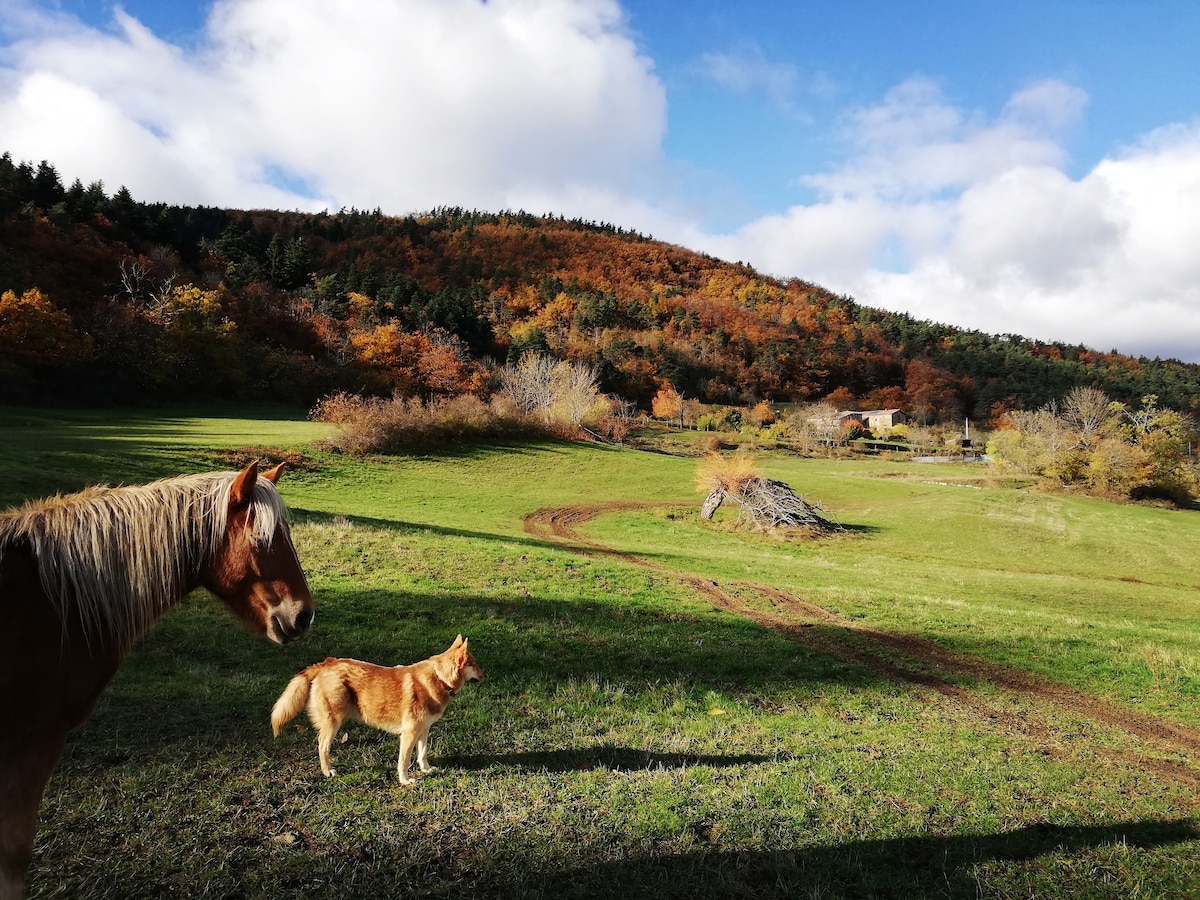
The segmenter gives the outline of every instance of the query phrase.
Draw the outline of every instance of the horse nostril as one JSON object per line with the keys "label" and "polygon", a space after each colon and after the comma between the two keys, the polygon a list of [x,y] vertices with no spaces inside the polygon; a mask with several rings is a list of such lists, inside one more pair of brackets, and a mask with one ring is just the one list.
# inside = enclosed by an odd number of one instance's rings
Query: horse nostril
{"label": "horse nostril", "polygon": [[295,628],[297,632],[302,633],[308,630],[314,618],[314,612],[311,608],[307,608],[300,611],[297,615],[295,621]]}

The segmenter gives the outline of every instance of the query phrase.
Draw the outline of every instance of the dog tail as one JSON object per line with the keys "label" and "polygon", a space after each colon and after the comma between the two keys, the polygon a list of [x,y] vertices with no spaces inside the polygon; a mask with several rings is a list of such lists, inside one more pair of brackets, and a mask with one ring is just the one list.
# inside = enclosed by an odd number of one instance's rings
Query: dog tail
{"label": "dog tail", "polygon": [[307,702],[310,690],[311,676],[307,669],[294,677],[289,683],[274,705],[271,716],[271,723],[275,737],[279,735],[285,724],[298,714]]}

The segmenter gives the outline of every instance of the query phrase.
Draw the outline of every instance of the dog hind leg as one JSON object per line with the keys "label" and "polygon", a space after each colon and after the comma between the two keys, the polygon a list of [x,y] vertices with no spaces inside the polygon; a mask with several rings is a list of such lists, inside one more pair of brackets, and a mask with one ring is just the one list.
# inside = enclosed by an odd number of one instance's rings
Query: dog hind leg
{"label": "dog hind leg", "polygon": [[344,704],[338,702],[338,695],[344,692],[345,688],[338,681],[331,688],[322,681],[315,681],[310,696],[308,712],[313,726],[318,733],[318,750],[320,763],[323,774],[328,778],[337,775],[336,770],[332,768],[330,755],[331,747],[345,716],[342,710]]}

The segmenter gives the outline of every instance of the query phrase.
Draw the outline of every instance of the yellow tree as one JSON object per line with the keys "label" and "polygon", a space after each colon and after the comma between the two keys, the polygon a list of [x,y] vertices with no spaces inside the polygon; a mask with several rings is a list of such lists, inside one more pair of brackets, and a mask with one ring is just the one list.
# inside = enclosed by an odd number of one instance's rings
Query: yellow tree
{"label": "yellow tree", "polygon": [[205,386],[213,390],[236,385],[243,376],[243,361],[239,344],[236,323],[227,316],[219,291],[203,289],[190,283],[173,287],[149,312],[149,319],[161,327],[161,339],[158,343],[158,354],[153,364],[155,379],[165,385],[174,385],[175,389],[187,386]]}

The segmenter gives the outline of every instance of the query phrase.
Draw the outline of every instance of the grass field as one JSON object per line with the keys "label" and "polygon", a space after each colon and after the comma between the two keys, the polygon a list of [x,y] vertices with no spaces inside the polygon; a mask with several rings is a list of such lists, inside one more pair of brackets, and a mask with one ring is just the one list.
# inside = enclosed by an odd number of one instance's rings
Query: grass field
{"label": "grass field", "polygon": [[[142,640],[67,753],[47,792],[30,886],[32,897],[1196,897],[1200,886],[1200,512],[1108,504],[1001,484],[978,467],[764,455],[761,467],[834,515],[847,532],[815,542],[738,533],[730,509],[700,521],[694,459],[565,443],[482,448],[438,456],[357,461],[318,450],[325,426],[258,409],[215,418],[201,411],[69,413],[0,409],[0,505],[97,482],[132,483],[187,471],[234,467],[253,454],[296,461],[279,485],[296,518],[295,539],[319,606],[313,634],[282,649],[252,638],[212,598],[195,595]],[[432,732],[431,759],[441,769],[405,790],[395,781],[396,738],[352,724],[333,751],[339,778],[321,778],[312,731],[295,724],[273,741],[267,719],[272,702],[295,671],[330,654],[403,664],[442,650],[462,631],[489,679],[464,689]]]}

